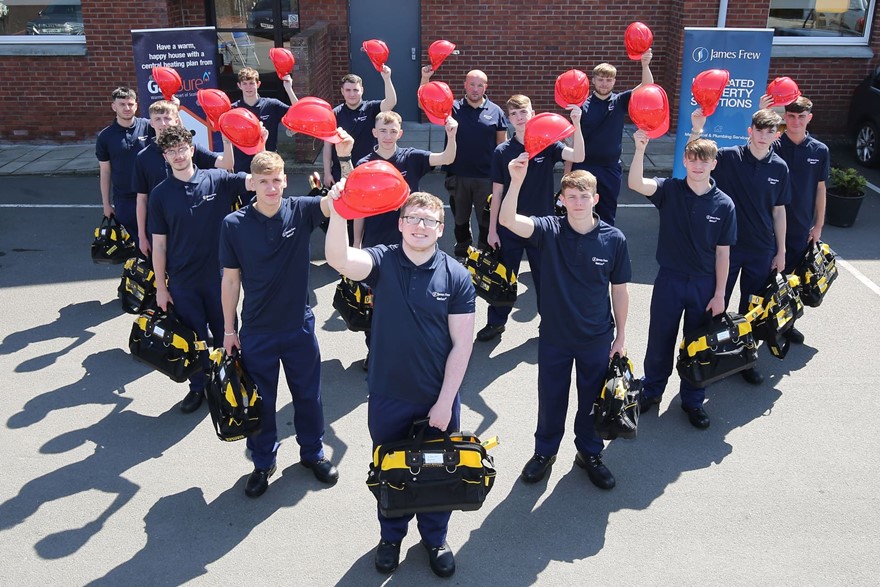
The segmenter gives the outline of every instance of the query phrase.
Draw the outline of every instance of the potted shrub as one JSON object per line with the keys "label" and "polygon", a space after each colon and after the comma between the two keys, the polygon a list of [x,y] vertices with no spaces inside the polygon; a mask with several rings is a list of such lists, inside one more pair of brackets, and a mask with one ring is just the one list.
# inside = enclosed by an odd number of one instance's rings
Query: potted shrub
{"label": "potted shrub", "polygon": [[834,226],[843,227],[849,227],[853,225],[864,197],[864,191],[868,181],[854,168],[831,167],[827,190],[826,205],[826,222]]}

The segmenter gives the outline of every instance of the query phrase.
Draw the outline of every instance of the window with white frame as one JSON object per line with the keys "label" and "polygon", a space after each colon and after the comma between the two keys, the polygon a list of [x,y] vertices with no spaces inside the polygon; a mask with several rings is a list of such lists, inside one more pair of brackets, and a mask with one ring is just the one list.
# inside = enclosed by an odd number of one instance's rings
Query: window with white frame
{"label": "window with white frame", "polygon": [[774,29],[774,44],[809,45],[867,45],[877,0],[771,0],[767,27]]}
{"label": "window with white frame", "polygon": [[40,43],[47,40],[55,43],[67,41],[74,42],[83,42],[85,34],[80,0],[55,0],[48,2],[37,2],[29,0],[0,0],[0,42]]}

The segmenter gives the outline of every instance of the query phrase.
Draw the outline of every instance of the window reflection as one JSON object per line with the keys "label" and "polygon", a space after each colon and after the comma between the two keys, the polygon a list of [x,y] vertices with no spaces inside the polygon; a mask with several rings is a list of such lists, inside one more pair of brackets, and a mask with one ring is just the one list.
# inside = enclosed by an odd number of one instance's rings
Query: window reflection
{"label": "window reflection", "polygon": [[868,19],[871,0],[772,0],[769,13],[768,27],[773,28],[776,36],[829,37],[864,37],[866,23]]}
{"label": "window reflection", "polygon": [[56,36],[61,35],[84,36],[84,30],[81,4],[79,0],[59,0],[50,3],[42,2],[12,2],[8,0],[0,0],[0,35]]}

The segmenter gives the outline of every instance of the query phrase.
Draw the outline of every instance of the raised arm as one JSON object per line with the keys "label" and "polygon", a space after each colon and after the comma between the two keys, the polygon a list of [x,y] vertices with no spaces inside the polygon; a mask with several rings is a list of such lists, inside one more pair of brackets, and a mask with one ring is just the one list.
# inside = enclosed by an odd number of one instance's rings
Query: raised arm
{"label": "raised arm", "polygon": [[638,130],[634,134],[635,149],[632,162],[628,174],[628,187],[635,191],[650,198],[657,191],[658,187],[656,180],[644,178],[644,158],[645,152],[649,139],[644,131]]}
{"label": "raised arm", "polygon": [[396,90],[395,89],[391,77],[391,69],[387,65],[383,65],[381,75],[383,79],[384,85],[385,96],[380,105],[380,111],[390,111],[396,106],[397,102]]}
{"label": "raised arm", "polygon": [[[367,278],[373,267],[372,257],[364,251],[349,246],[348,240],[347,221],[336,211],[335,207],[331,201],[330,208],[330,220],[325,239],[325,253],[328,264],[342,274],[357,282]],[[332,201],[338,199],[344,189],[345,180],[341,179],[331,190],[328,196]]]}
{"label": "raised arm", "polygon": [[652,59],[652,49],[649,48],[641,57],[641,80],[640,85],[654,84],[654,79],[650,67],[650,63]]}
{"label": "raised arm", "polygon": [[527,173],[528,163],[528,153],[523,153],[507,165],[511,176],[511,183],[507,193],[502,202],[499,213],[499,220],[501,224],[522,238],[528,238],[534,233],[535,225],[531,217],[521,215],[516,212],[520,190]]}
{"label": "raised arm", "polygon": [[451,164],[455,159],[457,150],[456,133],[457,135],[458,122],[451,116],[446,118],[445,130],[447,137],[447,143],[443,153],[431,153],[428,163],[432,166],[446,165]]}
{"label": "raised arm", "polygon": [[569,105],[570,114],[571,120],[575,130],[573,138],[573,146],[564,148],[562,155],[562,159],[567,162],[578,163],[583,162],[585,158],[585,149],[584,140],[580,123],[582,109],[575,105]]}

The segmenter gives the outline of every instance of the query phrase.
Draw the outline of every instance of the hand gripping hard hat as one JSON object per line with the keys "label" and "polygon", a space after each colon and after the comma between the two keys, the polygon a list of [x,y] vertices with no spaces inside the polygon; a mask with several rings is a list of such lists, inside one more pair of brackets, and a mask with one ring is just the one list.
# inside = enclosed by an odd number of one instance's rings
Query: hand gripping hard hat
{"label": "hand gripping hard hat", "polygon": [[448,56],[454,52],[455,45],[449,41],[445,40],[437,40],[430,45],[428,53],[431,64],[432,70],[436,71]]}
{"label": "hand gripping hard hat", "polygon": [[383,160],[373,160],[358,166],[348,176],[340,198],[333,201],[334,207],[341,216],[349,220],[371,216],[395,210],[404,204],[410,192],[409,187],[402,175],[391,163]]}
{"label": "hand gripping hard hat", "polygon": [[801,94],[798,86],[790,77],[777,77],[767,85],[766,93],[773,98],[772,106],[785,106],[795,101]]}
{"label": "hand gripping hard hat", "polygon": [[280,79],[291,73],[295,64],[295,58],[291,51],[285,48],[273,48],[268,52],[277,74]]}
{"label": "hand gripping hard hat", "polygon": [[171,100],[176,92],[180,90],[182,86],[182,81],[180,76],[175,69],[169,67],[160,66],[152,68],[152,76],[162,93],[165,100]]}
{"label": "hand gripping hard hat", "polygon": [[530,160],[543,150],[557,141],[563,140],[574,133],[575,129],[569,120],[558,114],[545,112],[535,116],[526,123],[524,139],[524,146]]}
{"label": "hand gripping hard hat", "polygon": [[420,87],[417,92],[419,104],[426,114],[431,123],[445,126],[447,118],[451,115],[454,98],[451,90],[448,85],[442,82],[432,81]]}
{"label": "hand gripping hard hat", "polygon": [[554,90],[555,102],[562,108],[566,108],[571,104],[582,106],[589,94],[589,80],[587,74],[582,71],[575,69],[571,69],[557,77]]}
{"label": "hand gripping hard hat", "polygon": [[633,91],[629,106],[629,115],[638,128],[646,132],[649,138],[654,139],[666,133],[669,128],[669,105],[667,96],[663,88],[655,84],[646,84],[640,86]]}
{"label": "hand gripping hard hat", "polygon": [[249,155],[253,155],[265,149],[261,133],[261,124],[258,118],[250,111],[244,108],[235,108],[221,115],[219,119],[219,129],[223,135],[239,149]]}
{"label": "hand gripping hard hat", "polygon": [[305,134],[334,144],[341,142],[342,138],[337,131],[337,123],[335,115],[327,103],[317,98],[307,97],[292,104],[282,119],[282,124],[292,131]]}
{"label": "hand gripping hard hat", "polygon": [[374,39],[364,41],[362,45],[363,49],[367,54],[371,62],[377,71],[381,73],[383,67],[389,56],[389,50],[387,46],[383,41]]}
{"label": "hand gripping hard hat", "polygon": [[694,99],[701,109],[703,114],[707,117],[713,114],[724,91],[729,81],[730,76],[729,71],[721,69],[709,69],[698,74],[694,79],[692,83],[692,92]]}
{"label": "hand gripping hard hat", "polygon": [[227,95],[222,91],[218,89],[204,89],[197,92],[197,102],[204,111],[212,128],[217,130],[220,116],[231,110],[231,104]]}
{"label": "hand gripping hard hat", "polygon": [[633,22],[626,28],[624,41],[628,55],[631,60],[639,60],[646,51],[651,48],[653,40],[653,34],[649,27],[641,22]]}

